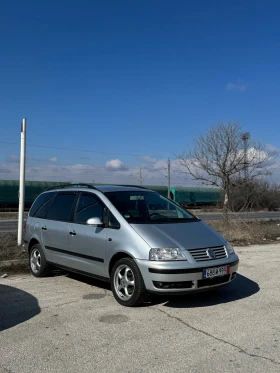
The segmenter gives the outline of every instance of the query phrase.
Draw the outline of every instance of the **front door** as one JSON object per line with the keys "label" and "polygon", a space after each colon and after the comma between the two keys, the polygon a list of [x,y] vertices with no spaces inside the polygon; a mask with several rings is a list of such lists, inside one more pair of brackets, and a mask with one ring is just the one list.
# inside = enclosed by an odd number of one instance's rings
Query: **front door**
{"label": "front door", "polygon": [[88,226],[86,223],[89,218],[98,217],[103,221],[104,204],[92,193],[83,192],[80,195],[73,217],[73,221],[70,225],[69,235],[70,239],[69,244],[69,248],[75,258],[73,265],[78,270],[87,274],[104,277],[105,275],[104,263],[105,257],[105,248],[107,236],[107,228],[94,226]]}

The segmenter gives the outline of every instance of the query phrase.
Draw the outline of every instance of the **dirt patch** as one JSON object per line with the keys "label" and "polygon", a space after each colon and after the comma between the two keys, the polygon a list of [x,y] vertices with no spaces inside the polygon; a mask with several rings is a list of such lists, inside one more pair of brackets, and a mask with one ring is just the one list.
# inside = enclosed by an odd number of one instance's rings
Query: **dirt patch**
{"label": "dirt patch", "polygon": [[7,267],[1,267],[1,261],[0,264],[0,276],[6,274],[8,277],[15,274],[25,274],[30,272],[29,266],[28,266],[27,262],[23,261],[22,263],[14,263],[10,265]]}
{"label": "dirt patch", "polygon": [[17,244],[17,232],[0,232],[0,261],[19,259],[26,259],[26,254],[22,252],[22,250]]}
{"label": "dirt patch", "polygon": [[[9,275],[17,273],[25,273],[29,270],[27,262],[27,254],[22,252],[22,250],[17,244],[17,232],[0,232],[0,271],[0,275],[7,274]],[[8,261],[12,261],[14,260],[19,262],[9,263],[9,266],[4,266],[4,262]],[[1,265],[3,263],[3,268]]]}
{"label": "dirt patch", "polygon": [[207,222],[210,226],[218,232],[230,242],[236,245],[242,245],[259,244],[270,243],[274,241],[280,242],[280,221],[253,221],[247,222],[239,220],[237,221],[231,221],[228,228],[223,222],[219,221],[211,221]]}

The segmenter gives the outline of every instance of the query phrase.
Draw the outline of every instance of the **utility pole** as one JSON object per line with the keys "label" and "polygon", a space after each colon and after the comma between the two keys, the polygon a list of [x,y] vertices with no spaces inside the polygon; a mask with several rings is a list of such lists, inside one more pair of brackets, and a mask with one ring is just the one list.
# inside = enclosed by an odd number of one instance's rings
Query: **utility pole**
{"label": "utility pole", "polygon": [[142,176],[142,170],[140,167],[140,185],[142,186],[143,181]]}
{"label": "utility pole", "polygon": [[25,117],[22,121],[21,126],[21,140],[20,161],[20,170],[19,191],[19,205],[18,226],[18,246],[22,246],[23,236],[23,226],[24,216],[25,194],[25,167],[26,145],[26,121]]}
{"label": "utility pole", "polygon": [[168,198],[170,198],[170,161],[168,157]]}
{"label": "utility pole", "polygon": [[248,141],[250,138],[250,133],[248,132],[246,132],[241,134],[241,139],[243,140],[244,146],[244,179],[245,183],[247,183],[249,174],[248,173],[248,163],[249,165],[248,158]]}

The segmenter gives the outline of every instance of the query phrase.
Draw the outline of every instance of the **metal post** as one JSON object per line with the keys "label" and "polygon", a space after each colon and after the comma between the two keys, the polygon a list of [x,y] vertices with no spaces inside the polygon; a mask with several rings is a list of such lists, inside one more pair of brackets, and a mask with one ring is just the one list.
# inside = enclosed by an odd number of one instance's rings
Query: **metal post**
{"label": "metal post", "polygon": [[19,191],[19,205],[18,226],[18,246],[22,246],[23,236],[23,226],[24,216],[25,194],[25,166],[26,144],[26,119],[24,118],[21,124],[21,140],[20,161],[20,170]]}
{"label": "metal post", "polygon": [[248,171],[248,164],[249,166],[248,157],[248,141],[250,138],[250,133],[248,132],[241,134],[241,139],[243,140],[244,144],[244,178],[245,184],[247,183],[249,174]]}
{"label": "metal post", "polygon": [[170,161],[168,158],[168,198],[170,198]]}

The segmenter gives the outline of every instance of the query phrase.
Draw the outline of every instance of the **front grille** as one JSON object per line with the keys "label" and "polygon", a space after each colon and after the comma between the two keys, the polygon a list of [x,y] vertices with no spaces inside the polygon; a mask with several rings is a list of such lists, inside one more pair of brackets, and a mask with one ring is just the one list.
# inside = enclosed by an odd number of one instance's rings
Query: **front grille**
{"label": "front grille", "polygon": [[[194,260],[198,262],[203,261],[208,261],[222,259],[227,257],[227,254],[226,249],[224,246],[220,246],[218,247],[201,248],[197,249],[189,249],[188,251],[192,256]],[[215,257],[211,257],[209,254],[209,251],[214,253]]]}
{"label": "front grille", "polygon": [[226,275],[224,276],[218,277],[206,279],[198,280],[197,283],[197,288],[201,288],[202,287],[218,285],[224,283],[228,282],[230,278],[230,275]]}

